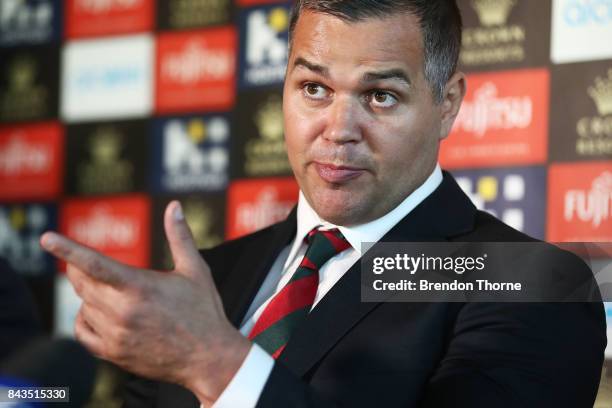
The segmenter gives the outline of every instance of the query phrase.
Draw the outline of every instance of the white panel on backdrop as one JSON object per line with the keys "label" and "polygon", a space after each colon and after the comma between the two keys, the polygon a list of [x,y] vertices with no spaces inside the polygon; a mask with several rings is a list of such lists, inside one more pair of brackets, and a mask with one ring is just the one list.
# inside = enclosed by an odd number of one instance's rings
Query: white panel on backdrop
{"label": "white panel on backdrop", "polygon": [[567,63],[612,58],[612,0],[553,0],[551,50],[551,58],[554,63]]}
{"label": "white panel on backdrop", "polygon": [[64,337],[74,337],[74,326],[77,314],[82,302],[77,295],[65,274],[57,274],[55,282],[55,293],[54,322],[54,335]]}
{"label": "white panel on backdrop", "polygon": [[69,122],[95,119],[137,117],[146,116],[152,112],[153,94],[154,41],[150,34],[98,40],[89,40],[68,42],[64,49],[62,59],[62,76],[61,111],[63,119]]}

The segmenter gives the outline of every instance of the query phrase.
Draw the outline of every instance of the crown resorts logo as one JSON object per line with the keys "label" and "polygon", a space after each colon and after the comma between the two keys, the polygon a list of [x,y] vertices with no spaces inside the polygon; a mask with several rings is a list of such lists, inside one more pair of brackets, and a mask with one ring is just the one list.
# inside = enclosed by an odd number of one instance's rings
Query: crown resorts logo
{"label": "crown resorts logo", "polygon": [[460,56],[462,63],[469,66],[488,64],[497,64],[524,61],[526,53],[525,49],[526,31],[524,26],[517,24],[508,24],[509,17],[516,4],[516,0],[472,0],[471,5],[477,14],[481,27],[465,27],[463,34],[463,47]]}
{"label": "crown resorts logo", "polygon": [[594,102],[598,115],[591,117],[583,117],[577,122],[576,129],[579,136],[576,142],[576,150],[578,154],[582,156],[599,155],[608,155],[612,154],[612,68],[609,68],[607,77],[597,77],[593,85],[588,88],[587,92]]}
{"label": "crown resorts logo", "polygon": [[506,24],[511,11],[516,5],[516,0],[472,0],[471,3],[477,14],[482,25],[488,27]]}
{"label": "crown resorts logo", "polygon": [[0,254],[10,261],[13,267],[21,273],[30,275],[39,274],[44,271],[46,264],[45,255],[39,244],[39,237],[49,226],[49,217],[44,207],[37,205],[31,205],[26,207],[22,206],[17,206],[0,208]]}
{"label": "crown resorts logo", "polygon": [[124,192],[129,191],[133,188],[134,180],[134,167],[131,161],[120,158],[123,148],[124,150],[122,135],[116,127],[112,126],[101,126],[94,131],[91,136],[89,142],[89,149],[91,160],[79,165],[78,178],[78,191],[85,193],[95,193]]}
{"label": "crown resorts logo", "polygon": [[0,102],[0,119],[11,120],[20,120],[33,119],[45,115],[47,109],[46,105],[48,97],[47,92],[42,86],[38,86],[35,82],[38,74],[37,63],[32,57],[25,55],[21,55],[14,58],[8,65],[7,76],[8,88]]}
{"label": "crown resorts logo", "polygon": [[169,25],[173,28],[179,28],[198,27],[225,22],[229,17],[229,0],[206,0],[202,1],[184,0],[168,0],[169,13],[168,18]]}
{"label": "crown resorts logo", "polygon": [[[193,199],[189,199],[182,202],[182,205],[186,221],[190,228],[194,238],[197,248],[202,249],[211,248],[218,245],[223,242],[222,236],[213,230],[214,224],[213,219],[217,218],[213,210],[203,202]],[[172,258],[169,250],[166,246],[164,253],[163,265],[168,268],[172,268]]]}
{"label": "crown resorts logo", "polygon": [[595,85],[588,89],[588,93],[593,99],[601,116],[610,115],[612,114],[612,68],[608,70],[608,77],[606,78],[597,77],[595,81]]}
{"label": "crown resorts logo", "polygon": [[193,118],[188,120],[174,119],[167,122],[163,128],[163,164],[165,173],[161,180],[164,188],[173,191],[184,191],[196,188],[202,190],[223,188],[227,182],[227,170],[229,163],[229,159],[226,145],[229,138],[229,127],[226,119],[219,117],[213,117],[206,121],[202,118]]}
{"label": "crown resorts logo", "polygon": [[457,129],[472,133],[478,138],[482,138],[488,131],[495,130],[502,130],[523,129],[527,128],[531,125],[533,117],[533,102],[529,96],[516,96],[502,97],[498,96],[498,89],[494,82],[487,82],[474,92],[474,100],[464,102],[457,118],[456,125]]}
{"label": "crown resorts logo", "polygon": [[45,41],[51,37],[53,29],[53,6],[48,2],[39,2],[37,5],[29,4],[22,0],[2,0],[0,3],[0,42],[6,44],[10,44],[18,42],[41,42]]}
{"label": "crown resorts logo", "polygon": [[281,7],[277,7],[268,11],[264,10],[255,10],[250,13],[247,20],[246,68],[244,72],[244,81],[251,85],[267,85],[283,81],[287,59],[287,41],[286,37],[289,24],[288,9]]}
{"label": "crown resorts logo", "polygon": [[566,221],[573,221],[575,218],[582,222],[589,223],[595,228],[598,228],[602,223],[607,222],[610,218],[612,202],[612,172],[606,170],[593,180],[590,190],[568,190],[565,195],[564,200],[564,217]]}
{"label": "crown resorts logo", "polygon": [[212,231],[214,212],[202,202],[193,200],[187,200],[183,205],[185,214],[185,218],[192,231],[195,240],[198,248],[209,248],[218,245],[223,241],[222,237],[218,234]]}
{"label": "crown resorts logo", "polygon": [[269,99],[257,113],[255,117],[255,122],[263,139],[272,142],[277,142],[281,140],[283,136],[283,127],[282,104],[279,97],[274,96]]}
{"label": "crown resorts logo", "polygon": [[283,136],[283,125],[282,102],[280,95],[270,95],[254,114],[254,122],[261,137],[247,141],[245,148],[246,159],[245,166],[245,170],[248,175],[263,175],[284,174],[290,170],[285,148],[285,144]]}

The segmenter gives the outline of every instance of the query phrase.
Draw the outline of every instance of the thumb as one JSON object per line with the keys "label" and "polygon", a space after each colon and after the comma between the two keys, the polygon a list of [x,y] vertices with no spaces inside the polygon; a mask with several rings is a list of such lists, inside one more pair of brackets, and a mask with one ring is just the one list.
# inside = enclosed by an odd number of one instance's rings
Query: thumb
{"label": "thumb", "polygon": [[165,231],[174,263],[175,267],[175,272],[191,278],[201,278],[203,271],[205,274],[209,270],[208,266],[200,254],[195,243],[192,233],[185,219],[181,205],[178,201],[174,200],[167,205],[164,216],[164,223]]}

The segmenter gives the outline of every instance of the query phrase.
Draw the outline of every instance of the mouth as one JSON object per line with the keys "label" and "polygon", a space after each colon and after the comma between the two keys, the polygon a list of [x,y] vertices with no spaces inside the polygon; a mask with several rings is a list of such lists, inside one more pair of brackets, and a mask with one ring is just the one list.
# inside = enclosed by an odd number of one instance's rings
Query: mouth
{"label": "mouth", "polygon": [[314,166],[319,176],[320,177],[327,182],[336,184],[341,183],[360,177],[365,171],[365,169],[358,168],[349,166],[339,166],[331,164],[317,162],[313,162]]}

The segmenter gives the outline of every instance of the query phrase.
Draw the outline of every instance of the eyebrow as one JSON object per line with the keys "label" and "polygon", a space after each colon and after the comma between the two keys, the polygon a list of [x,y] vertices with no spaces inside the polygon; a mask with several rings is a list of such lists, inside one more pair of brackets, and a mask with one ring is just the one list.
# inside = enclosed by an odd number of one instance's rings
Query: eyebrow
{"label": "eyebrow", "polygon": [[309,61],[302,57],[297,57],[293,64],[292,71],[296,68],[300,66],[319,74],[324,77],[329,78],[329,69],[326,67]]}
{"label": "eyebrow", "polygon": [[[408,86],[411,86],[411,81],[403,69],[390,69],[386,70],[373,72],[368,72],[364,74],[361,80],[362,83],[367,83],[385,80],[395,80],[403,83]],[[298,67],[303,67],[324,77],[329,79],[329,70],[327,67],[309,61],[301,56],[295,59],[293,64],[292,71]]]}
{"label": "eyebrow", "polygon": [[375,72],[371,72],[365,73],[360,82],[365,83],[380,81],[385,80],[394,80],[402,82],[407,86],[411,86],[411,82],[408,75],[401,69],[391,69]]}

